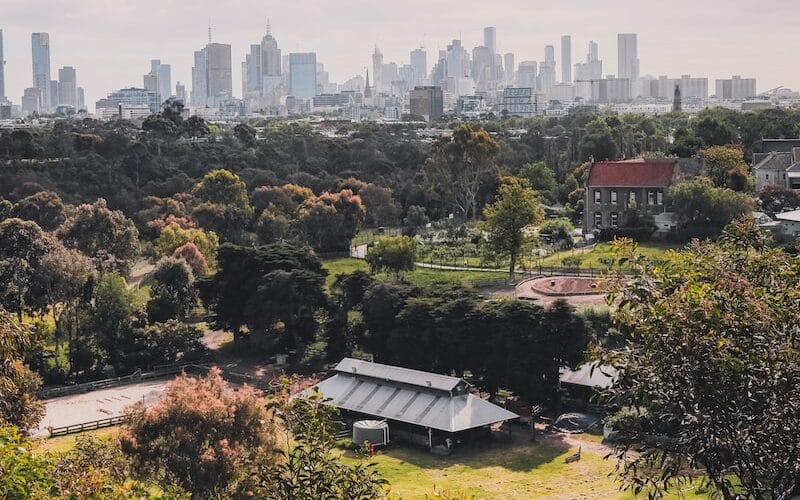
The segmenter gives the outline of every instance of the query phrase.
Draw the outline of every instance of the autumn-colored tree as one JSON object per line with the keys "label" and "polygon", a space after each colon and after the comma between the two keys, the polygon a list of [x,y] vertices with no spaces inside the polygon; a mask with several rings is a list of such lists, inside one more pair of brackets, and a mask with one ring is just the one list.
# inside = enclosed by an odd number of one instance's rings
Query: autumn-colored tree
{"label": "autumn-colored tree", "polygon": [[309,242],[314,249],[324,252],[339,251],[346,251],[349,247],[351,241],[360,228],[365,216],[365,210],[360,197],[347,190],[343,190],[338,193],[323,193],[319,196],[308,199],[301,205],[299,213],[299,223]]}
{"label": "autumn-colored tree", "polygon": [[208,274],[209,268],[206,258],[198,248],[191,240],[178,247],[172,254],[172,257],[185,260],[190,267],[194,276],[200,278]]}
{"label": "autumn-colored tree", "polygon": [[206,231],[202,229],[187,229],[181,228],[178,224],[172,223],[162,229],[158,238],[154,241],[153,245],[156,251],[159,256],[166,256],[173,255],[177,249],[191,242],[200,252],[205,259],[207,264],[212,268],[215,266],[217,250],[219,246],[219,239],[216,233],[212,231]]}
{"label": "autumn-colored tree", "polygon": [[168,384],[164,398],[159,403],[146,408],[140,402],[133,406],[128,413],[129,420],[119,437],[123,452],[130,456],[137,471],[144,477],[150,477],[163,486],[176,484],[198,498],[227,497],[244,474],[243,465],[258,455],[271,452],[275,445],[276,427],[253,389],[246,386],[234,392],[222,378],[220,370],[214,367],[206,377],[198,378],[182,375]]}

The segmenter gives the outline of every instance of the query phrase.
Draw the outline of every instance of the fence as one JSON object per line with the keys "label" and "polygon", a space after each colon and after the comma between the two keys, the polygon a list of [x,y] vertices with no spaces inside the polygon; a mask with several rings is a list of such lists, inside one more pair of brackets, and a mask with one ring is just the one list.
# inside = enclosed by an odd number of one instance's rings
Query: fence
{"label": "fence", "polygon": [[50,437],[56,437],[93,430],[110,427],[123,423],[127,418],[127,416],[123,415],[83,423],[59,427],[52,427],[48,428]]}

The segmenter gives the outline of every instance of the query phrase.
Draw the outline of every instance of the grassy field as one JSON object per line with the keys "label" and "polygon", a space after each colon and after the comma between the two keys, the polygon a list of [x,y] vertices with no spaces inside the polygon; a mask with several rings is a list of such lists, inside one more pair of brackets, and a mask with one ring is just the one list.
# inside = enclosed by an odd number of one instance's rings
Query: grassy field
{"label": "grassy field", "polygon": [[[469,286],[475,281],[482,280],[501,279],[507,276],[507,273],[471,271],[451,271],[431,269],[417,268],[412,272],[406,274],[405,279],[414,285],[425,286],[449,284],[458,284]],[[329,289],[337,275],[354,272],[359,270],[368,271],[369,267],[364,260],[351,258],[325,259],[322,266],[329,271],[325,286]],[[388,280],[392,280],[393,276],[386,274],[380,274],[379,277]]]}
{"label": "grassy field", "polygon": [[[578,249],[565,251],[556,253],[542,260],[542,266],[558,266],[562,265],[562,261],[565,257],[574,256],[581,260],[581,267],[601,268],[605,267],[599,260],[610,258],[615,259],[619,257],[614,253],[611,243],[599,243],[592,250],[584,251]],[[638,251],[640,254],[650,258],[663,259],[667,257],[670,250],[679,251],[684,245],[663,243],[655,243],[649,242],[638,244]]]}
{"label": "grassy field", "polygon": [[38,440],[34,446],[34,450],[39,453],[45,453],[49,452],[56,453],[62,453],[71,450],[79,437],[83,436],[87,437],[91,436],[101,439],[111,439],[116,437],[120,431],[120,427],[111,427],[58,437]]}
{"label": "grassy field", "polygon": [[[422,499],[435,491],[444,491],[451,495],[461,495],[465,498],[542,499],[634,499],[632,493],[620,491],[620,484],[613,476],[615,463],[604,459],[605,451],[590,438],[585,440],[580,462],[566,464],[564,459],[577,451],[575,442],[568,443],[557,435],[544,442],[532,443],[525,439],[518,439],[513,443],[490,444],[475,450],[463,449],[448,457],[435,456],[422,449],[400,447],[379,452],[373,459],[379,472],[391,485],[390,498],[405,499]],[[683,499],[707,498],[690,488],[683,491]],[[346,460],[354,462],[355,458],[348,453]],[[680,498],[677,494],[667,498]]]}

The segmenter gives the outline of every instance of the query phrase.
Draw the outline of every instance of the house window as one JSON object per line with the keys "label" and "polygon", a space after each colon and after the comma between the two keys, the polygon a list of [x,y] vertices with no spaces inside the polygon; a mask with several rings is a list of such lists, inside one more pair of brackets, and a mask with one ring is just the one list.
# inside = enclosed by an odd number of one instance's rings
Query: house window
{"label": "house window", "polygon": [[663,205],[663,192],[659,191],[656,195],[658,205]]}
{"label": "house window", "polygon": [[613,204],[617,204],[617,192],[616,190],[612,190],[611,193],[611,203]]}
{"label": "house window", "polygon": [[618,214],[616,213],[612,213],[611,216],[611,225],[613,228],[617,228],[618,224]]}
{"label": "house window", "polygon": [[636,193],[633,191],[632,190],[629,194],[629,203],[634,204],[636,204]]}
{"label": "house window", "polygon": [[601,191],[599,190],[595,190],[594,193],[594,202],[597,204],[601,203]]}
{"label": "house window", "polygon": [[652,191],[648,191],[648,205],[654,205],[655,203],[655,193]]}
{"label": "house window", "polygon": [[598,227],[602,226],[602,213],[600,212],[595,212],[594,216],[595,222],[595,226]]}
{"label": "house window", "polygon": [[767,172],[765,175],[765,178],[768,182],[769,178],[769,174]]}

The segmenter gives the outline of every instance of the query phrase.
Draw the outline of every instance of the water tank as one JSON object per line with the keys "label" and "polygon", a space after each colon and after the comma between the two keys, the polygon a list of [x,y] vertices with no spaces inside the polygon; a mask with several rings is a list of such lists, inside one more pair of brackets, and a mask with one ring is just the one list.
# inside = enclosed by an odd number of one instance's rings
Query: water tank
{"label": "water tank", "polygon": [[389,427],[387,422],[374,420],[356,421],[353,426],[353,432],[352,439],[354,444],[361,445],[366,441],[370,444],[379,445],[387,444],[389,441]]}

